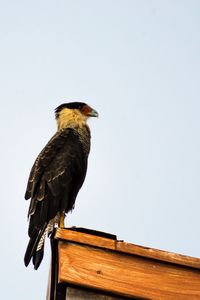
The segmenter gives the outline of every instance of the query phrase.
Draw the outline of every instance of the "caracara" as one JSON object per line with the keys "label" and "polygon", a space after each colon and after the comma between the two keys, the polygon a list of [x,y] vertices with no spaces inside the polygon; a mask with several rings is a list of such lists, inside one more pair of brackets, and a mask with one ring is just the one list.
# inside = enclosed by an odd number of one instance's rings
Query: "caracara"
{"label": "caracara", "polygon": [[29,223],[28,233],[30,238],[26,251],[24,259],[25,264],[27,267],[31,259],[36,270],[38,268],[42,260],[44,252],[44,241],[47,234],[50,234],[55,226],[64,227],[64,215],[73,209],[77,195],[84,181],[86,175],[88,155],[90,150],[90,130],[87,124],[88,117],[97,117],[98,113],[85,103],[80,102],[64,103],[55,109],[55,113],[58,129],[55,134],[41,152],[37,158],[31,170],[24,199],[31,199],[28,213]]}

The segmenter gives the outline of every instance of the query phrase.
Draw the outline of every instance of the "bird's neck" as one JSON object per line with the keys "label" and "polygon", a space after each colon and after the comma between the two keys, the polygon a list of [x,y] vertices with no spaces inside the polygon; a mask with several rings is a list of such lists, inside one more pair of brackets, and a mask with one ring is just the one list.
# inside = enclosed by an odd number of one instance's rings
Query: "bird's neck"
{"label": "bird's neck", "polygon": [[87,117],[82,114],[82,113],[77,110],[73,110],[66,108],[60,112],[58,119],[57,117],[57,122],[58,130],[61,130],[67,127],[81,127],[86,126]]}

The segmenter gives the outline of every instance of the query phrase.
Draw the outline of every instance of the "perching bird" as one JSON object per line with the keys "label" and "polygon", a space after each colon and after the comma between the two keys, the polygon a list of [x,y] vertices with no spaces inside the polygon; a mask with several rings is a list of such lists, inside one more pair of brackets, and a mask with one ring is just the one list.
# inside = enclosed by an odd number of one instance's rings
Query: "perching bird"
{"label": "perching bird", "polygon": [[72,102],[60,105],[55,110],[55,114],[58,127],[58,130],[41,152],[37,158],[31,170],[24,199],[31,199],[28,215],[30,221],[28,233],[30,238],[26,251],[24,259],[26,267],[32,259],[35,270],[38,268],[42,260],[44,252],[44,242],[46,235],[52,232],[56,224],[60,227],[64,227],[64,215],[73,209],[77,195],[84,181],[86,175],[88,155],[90,150],[90,130],[87,124],[88,117],[97,117],[98,113],[85,103],[79,102]]}

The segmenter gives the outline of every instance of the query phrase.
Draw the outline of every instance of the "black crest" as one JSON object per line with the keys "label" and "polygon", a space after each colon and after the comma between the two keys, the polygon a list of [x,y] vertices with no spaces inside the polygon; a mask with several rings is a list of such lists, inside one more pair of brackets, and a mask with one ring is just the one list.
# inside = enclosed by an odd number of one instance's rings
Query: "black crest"
{"label": "black crest", "polygon": [[58,116],[60,111],[63,111],[61,110],[65,108],[72,109],[80,109],[80,110],[86,105],[88,104],[81,102],[69,102],[71,103],[66,103],[62,104],[55,109],[55,114],[57,119]]}

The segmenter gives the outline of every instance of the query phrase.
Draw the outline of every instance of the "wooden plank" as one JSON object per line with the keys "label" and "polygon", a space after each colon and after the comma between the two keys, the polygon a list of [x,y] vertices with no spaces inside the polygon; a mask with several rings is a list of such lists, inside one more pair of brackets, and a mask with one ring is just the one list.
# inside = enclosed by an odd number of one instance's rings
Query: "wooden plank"
{"label": "wooden plank", "polygon": [[67,287],[66,294],[66,300],[103,300],[124,300],[124,298],[106,295],[89,290],[82,289],[78,288]]}
{"label": "wooden plank", "polygon": [[57,239],[63,239],[63,240],[76,242],[88,245],[90,245],[113,250],[115,249],[115,242],[117,241],[110,239],[93,235],[65,229],[59,228],[56,230],[55,237]]}
{"label": "wooden plank", "polygon": [[200,269],[200,259],[192,257],[174,253],[155,249],[151,248],[144,247],[128,243],[117,241],[115,250],[125,253],[142,256],[145,257],[172,263],[181,265],[195,268]]}
{"label": "wooden plank", "polygon": [[174,253],[160,250],[141,246],[133,244],[122,242],[124,241],[117,241],[110,239],[102,237],[70,230],[68,229],[64,229],[58,228],[55,234],[55,238],[64,240],[68,241],[77,242],[83,244],[114,250],[129,254],[141,256],[163,261],[191,267],[195,268],[200,269],[200,259],[192,257]]}
{"label": "wooden plank", "polygon": [[58,247],[59,263],[58,278],[59,282],[65,282],[88,288],[98,289],[104,291],[108,291],[117,294],[130,297],[141,297],[147,299],[189,300],[194,299],[200,299],[200,271],[192,268],[165,263],[155,260],[141,257],[134,255],[122,254],[118,252],[105,250],[83,245],[70,243],[59,241]]}

